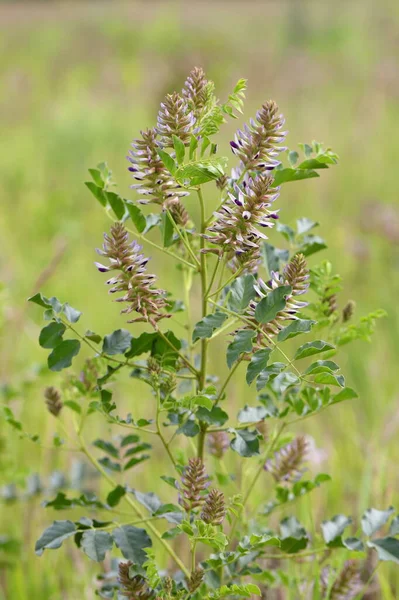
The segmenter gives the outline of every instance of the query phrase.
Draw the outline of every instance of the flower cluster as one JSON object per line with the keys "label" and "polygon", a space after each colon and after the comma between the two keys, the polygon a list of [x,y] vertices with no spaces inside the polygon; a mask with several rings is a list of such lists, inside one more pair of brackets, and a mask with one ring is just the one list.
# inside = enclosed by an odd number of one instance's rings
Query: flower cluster
{"label": "flower cluster", "polygon": [[212,489],[206,498],[201,512],[200,517],[205,523],[215,525],[219,525],[223,522],[226,512],[224,494],[216,489]]}
{"label": "flower cluster", "polygon": [[175,91],[173,94],[168,94],[162,103],[158,114],[156,130],[160,137],[161,144],[165,147],[174,147],[173,136],[177,136],[183,143],[189,144],[195,121],[195,117],[192,111],[189,110],[186,100]]}
{"label": "flower cluster", "polygon": [[185,99],[190,110],[192,110],[196,119],[206,103],[207,95],[206,91],[208,82],[203,69],[199,67],[195,67],[190,73],[185,82],[182,92],[182,94]]}
{"label": "flower cluster", "polygon": [[263,105],[261,109],[257,112],[255,120],[251,119],[250,124],[245,124],[243,130],[238,130],[233,141],[230,142],[233,153],[240,159],[240,165],[236,173],[256,171],[262,171],[266,169],[272,169],[279,164],[275,158],[279,153],[286,149],[278,145],[285,140],[286,132],[282,131],[285,121],[283,115],[279,114],[279,110],[277,105],[274,101],[270,100]]}
{"label": "flower cluster", "polygon": [[157,148],[161,147],[157,138],[157,133],[155,129],[150,129],[141,132],[141,139],[133,140],[132,145],[133,149],[129,151],[128,160],[131,164],[129,171],[133,173],[133,177],[139,182],[130,187],[143,197],[137,201],[142,204],[153,203],[163,205],[170,200],[174,200],[188,195],[187,191],[180,188],[169,172],[165,167],[157,152]]}
{"label": "flower cluster", "polygon": [[182,485],[181,496],[179,501],[185,511],[189,512],[195,508],[199,507],[203,502],[203,497],[202,495],[208,485],[209,479],[206,473],[203,461],[199,458],[191,458],[182,475]]}
{"label": "flower cluster", "polygon": [[118,275],[108,280],[106,284],[111,285],[110,293],[124,293],[115,301],[129,304],[121,313],[129,314],[136,311],[140,316],[127,322],[149,321],[154,327],[156,322],[169,315],[163,312],[167,304],[164,290],[156,289],[154,285],[156,279],[155,275],[146,273],[146,266],[149,259],[141,253],[142,247],[135,241],[130,242],[128,232],[122,223],[116,223],[112,226],[110,234],[104,234],[104,243],[102,249],[96,249],[99,255],[109,258],[110,262],[109,267],[99,263],[95,263],[100,272],[119,271]]}
{"label": "flower cluster", "polygon": [[216,220],[208,230],[211,235],[207,234],[205,236],[211,243],[217,245],[231,263],[233,270],[242,265],[248,270],[253,271],[257,269],[260,258],[260,242],[268,238],[263,231],[259,231],[259,227],[264,229],[273,227],[275,219],[279,219],[276,211],[271,211],[270,207],[279,195],[279,188],[273,187],[273,178],[268,175],[261,175],[254,179],[249,177],[240,186],[235,184],[232,192],[228,192],[228,198],[219,211],[214,214]]}
{"label": "flower cluster", "polygon": [[329,600],[354,600],[364,588],[364,583],[362,582],[357,561],[353,560],[348,560],[337,576],[331,588],[329,584],[330,569],[328,568],[323,569],[321,578],[322,598],[327,598],[328,589],[330,589],[328,596]]}
{"label": "flower cluster", "polygon": [[264,467],[266,471],[270,472],[273,476],[276,482],[294,482],[301,478],[303,472],[302,465],[306,457],[308,446],[307,439],[301,435],[275,453],[274,459],[267,461]]}
{"label": "flower cluster", "polygon": [[[307,306],[307,302],[300,301],[296,298],[306,293],[309,287],[309,273],[305,259],[302,254],[296,254],[285,267],[282,274],[273,271],[271,280],[266,283],[259,278],[255,287],[257,294],[257,298],[250,302],[246,315],[249,320],[251,320],[258,329],[256,344],[261,347],[267,342],[267,338],[278,334],[280,330],[284,327],[287,320],[294,320],[297,318],[296,313],[301,309]],[[281,286],[291,286],[291,292],[287,295],[285,308],[277,313],[276,317],[271,321],[265,324],[259,324],[255,318],[255,313],[257,305],[267,294]]]}
{"label": "flower cluster", "polygon": [[188,582],[188,588],[189,592],[193,593],[194,592],[199,588],[204,578],[204,571],[201,567],[197,567],[191,574],[190,578]]}
{"label": "flower cluster", "polygon": [[45,401],[49,412],[56,417],[59,415],[63,407],[63,402],[62,404],[60,392],[52,386],[45,388],[44,393]]}
{"label": "flower cluster", "polygon": [[139,575],[137,575],[131,578],[129,574],[129,570],[133,563],[130,561],[126,562],[120,562],[118,566],[118,578],[121,589],[119,592],[129,600],[148,600],[153,597],[153,593],[148,588],[145,579]]}

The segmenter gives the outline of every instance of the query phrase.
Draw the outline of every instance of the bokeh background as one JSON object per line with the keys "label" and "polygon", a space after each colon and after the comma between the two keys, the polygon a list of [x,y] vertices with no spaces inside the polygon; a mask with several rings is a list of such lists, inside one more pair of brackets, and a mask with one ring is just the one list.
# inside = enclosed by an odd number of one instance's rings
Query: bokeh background
{"label": "bokeh background", "polygon": [[[286,118],[289,148],[316,138],[340,154],[340,165],[322,173],[322,178],[284,186],[280,201],[283,220],[292,225],[297,217],[308,216],[322,223],[319,232],[328,242],[330,250],[314,257],[313,263],[328,256],[344,279],[345,289],[338,298],[342,307],[349,298],[357,302],[356,317],[382,307],[388,313],[370,344],[358,342],[342,352],[348,383],[357,389],[360,397],[316,418],[304,429],[314,437],[323,464],[316,469],[331,473],[334,480],[312,495],[312,514],[316,521],[340,512],[357,515],[368,506],[399,508],[398,302],[399,234],[398,172],[399,156],[399,78],[398,73],[399,5],[390,0],[333,2],[310,0],[220,0],[175,2],[150,0],[146,2],[0,2],[0,282],[0,372],[3,403],[9,403],[17,416],[51,445],[54,422],[43,407],[42,388],[57,380],[45,369],[46,354],[36,344],[42,314],[25,299],[39,289],[46,295],[55,295],[83,311],[83,326],[104,333],[125,326],[117,307],[109,301],[102,280],[93,266],[94,253],[109,222],[83,184],[88,168],[107,159],[122,194],[131,198],[125,157],[131,141],[143,127],[152,126],[163,94],[181,87],[190,68],[203,65],[223,99],[241,76],[249,79],[245,116],[252,114],[266,99],[275,98]],[[33,554],[34,542],[51,519],[66,518],[39,506],[61,471],[80,480],[82,467],[75,457],[19,440],[14,430],[0,422],[0,486],[4,486],[0,508],[0,600],[44,600],[94,598],[91,581],[98,568],[67,544],[60,552],[47,552],[40,559]],[[381,599],[399,598],[398,570],[384,565],[380,570]],[[179,291],[179,279],[173,265],[161,261],[160,284]],[[138,415],[143,398],[138,387],[133,394],[125,381],[125,401]],[[252,399],[245,387],[237,383],[228,400],[240,406]],[[152,478],[145,468],[133,475],[144,492]],[[229,123],[219,141],[225,152],[237,122]],[[310,507],[305,501],[297,507],[305,519]]]}

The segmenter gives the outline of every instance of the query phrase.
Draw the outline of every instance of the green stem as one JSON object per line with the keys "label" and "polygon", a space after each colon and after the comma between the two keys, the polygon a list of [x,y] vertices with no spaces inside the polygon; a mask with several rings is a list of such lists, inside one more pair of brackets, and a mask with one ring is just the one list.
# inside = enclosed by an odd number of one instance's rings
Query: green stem
{"label": "green stem", "polygon": [[241,363],[243,359],[244,358],[240,358],[234,365],[230,370],[230,371],[222,387],[214,404],[214,406],[217,406],[223,395],[231,379],[235,373],[237,369]]}
{"label": "green stem", "polygon": [[[141,234],[137,232],[133,231],[125,226],[126,230],[137,238],[146,243],[177,260],[195,270],[197,270],[197,266],[187,261],[183,258],[177,255],[165,248],[153,242]],[[106,212],[107,216],[115,223],[116,221]]]}
{"label": "green stem", "polygon": [[200,267],[200,262],[199,262],[197,257],[193,251],[190,244],[189,244],[188,240],[182,232],[181,232],[179,227],[174,220],[172,215],[170,211],[168,210],[167,209],[167,214],[172,224],[174,229],[177,233],[180,239],[191,257],[194,261],[198,268]]}
{"label": "green stem", "polygon": [[205,296],[208,298],[210,296],[210,292],[212,288],[221,260],[222,259],[218,256],[215,266],[214,270],[211,277],[208,288],[206,291]]}
{"label": "green stem", "polygon": [[209,299],[210,303],[216,306],[228,314],[240,320],[244,323],[250,326],[251,329],[260,333],[274,348],[280,352],[287,362],[297,373],[300,378],[301,379],[306,381],[299,370],[295,366],[293,363],[281,348],[277,345],[271,337],[264,332],[261,328],[257,326],[249,319],[240,314],[230,310],[223,306],[217,305],[215,301]]}
{"label": "green stem", "polygon": [[192,553],[191,560],[191,571],[194,572],[196,567],[196,548],[197,542],[195,541],[192,546],[192,548],[191,555]]}
{"label": "green stem", "polygon": [[237,278],[238,278],[243,271],[243,267],[242,267],[236,271],[231,277],[214,292],[213,293],[208,295],[208,299],[209,298],[218,294],[228,285]]}
{"label": "green stem", "polygon": [[[201,214],[201,223],[200,230],[201,234],[200,239],[200,254],[201,268],[200,272],[201,278],[202,317],[203,319],[207,314],[208,306],[206,293],[208,288],[207,281],[207,267],[206,256],[203,251],[205,247],[205,242],[204,235],[206,227],[205,206],[201,188],[199,187],[197,191],[200,204]],[[205,389],[207,360],[208,340],[204,338],[201,341],[201,364],[198,383],[200,390]],[[200,432],[198,438],[198,457],[203,459],[204,451],[204,446],[206,427],[206,423],[200,423]]]}
{"label": "green stem", "polygon": [[255,486],[260,476],[263,471],[265,463],[271,453],[282,433],[286,425],[285,423],[282,423],[280,427],[269,444],[259,463],[259,466],[252,481],[249,486],[245,495],[243,499],[241,509],[235,518],[232,527],[230,534],[230,539],[233,539],[233,536],[238,523],[238,519],[242,512],[243,512]]}
{"label": "green stem", "polygon": [[[188,578],[190,574],[188,570],[177,555],[173,549],[165,539],[163,539],[161,534],[149,520],[148,527],[158,540],[165,550]],[[99,471],[106,481],[114,488],[117,486],[117,482],[109,475],[98,461],[94,457],[89,450],[81,434],[78,435],[82,451],[97,471]],[[143,514],[129,495],[125,494],[123,498],[131,507],[137,516],[141,519],[145,518]]]}
{"label": "green stem", "polygon": [[174,351],[181,359],[185,364],[190,371],[198,377],[199,375],[198,371],[195,368],[185,356],[181,353],[180,352],[167,337],[163,332],[158,329],[157,330],[157,331],[160,336]]}
{"label": "green stem", "polygon": [[162,432],[160,421],[160,412],[161,404],[160,391],[158,386],[156,391],[157,397],[157,404],[156,421],[157,433],[170,459],[174,467],[180,476],[180,472],[178,471],[176,462],[170,449],[168,444],[165,439]]}

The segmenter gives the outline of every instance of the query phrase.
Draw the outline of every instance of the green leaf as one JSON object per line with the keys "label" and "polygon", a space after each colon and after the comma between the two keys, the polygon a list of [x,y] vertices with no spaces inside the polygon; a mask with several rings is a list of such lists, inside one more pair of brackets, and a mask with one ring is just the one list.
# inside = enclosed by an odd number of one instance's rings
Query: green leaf
{"label": "green leaf", "polygon": [[98,187],[103,188],[104,186],[104,181],[102,177],[101,172],[99,169],[89,168],[88,170],[93,179],[94,182]]}
{"label": "green leaf", "polygon": [[238,423],[256,423],[264,419],[267,415],[267,411],[264,406],[251,407],[246,404],[243,409],[239,411],[238,416]]}
{"label": "green leaf", "polygon": [[172,136],[173,140],[173,144],[176,155],[176,159],[178,164],[180,165],[184,162],[185,150],[185,146],[183,142],[175,135]]}
{"label": "green leaf", "polygon": [[364,546],[363,542],[359,539],[355,537],[350,537],[343,540],[342,539],[343,546],[353,551],[364,552]]}
{"label": "green leaf", "polygon": [[175,176],[177,181],[186,187],[200,185],[219,178],[224,174],[224,170],[228,161],[226,157],[217,157],[219,158],[203,159],[197,162],[192,162],[182,166],[176,171]]}
{"label": "green leaf", "polygon": [[152,514],[156,513],[158,509],[162,506],[162,502],[156,494],[152,492],[148,493],[144,493],[137,491],[139,490],[134,490],[133,492],[137,500],[141,504]]}
{"label": "green leaf", "polygon": [[286,367],[285,363],[275,362],[277,363],[273,363],[262,370],[258,377],[256,384],[257,391],[261,390],[266,386],[270,379],[278,375]]}
{"label": "green leaf", "polygon": [[90,330],[87,330],[85,333],[84,337],[95,343],[100,343],[102,339],[102,337],[94,332]]}
{"label": "green leaf", "polygon": [[287,296],[291,293],[292,289],[289,285],[284,285],[276,288],[267,294],[257,305],[255,311],[255,317],[258,322],[262,324],[268,323],[274,319],[278,313],[285,308]]}
{"label": "green leaf", "polygon": [[198,147],[198,139],[196,136],[192,135],[191,136],[190,140],[189,153],[189,160],[192,161],[194,160],[195,152]]}
{"label": "green leaf", "polygon": [[310,235],[304,237],[302,243],[298,249],[300,253],[307,257],[322,250],[328,248],[324,240],[318,236]]}
{"label": "green leaf", "polygon": [[268,360],[272,350],[270,348],[267,348],[256,351],[253,355],[247,369],[246,378],[247,384],[250,385],[262,371],[266,368]]}
{"label": "green leaf", "polygon": [[81,541],[81,546],[84,552],[88,557],[97,562],[102,562],[105,558],[106,552],[112,549],[113,544],[113,540],[111,536],[108,532],[99,530],[89,530],[84,532]]}
{"label": "green leaf", "polygon": [[119,452],[117,448],[110,442],[100,439],[98,439],[93,442],[93,446],[102,450],[114,458],[118,459],[119,457]]}
{"label": "green leaf", "polygon": [[168,171],[173,175],[175,175],[177,168],[177,167],[174,160],[168,153],[163,150],[157,148],[157,152],[163,163]]}
{"label": "green leaf", "polygon": [[52,309],[54,312],[59,313],[62,309],[62,305],[57,298],[53,297],[49,299],[45,297],[40,293],[38,293],[28,299],[28,301],[36,304],[44,308],[48,309]]}
{"label": "green leaf", "polygon": [[361,523],[362,529],[365,535],[371,536],[375,533],[384,525],[385,525],[393,513],[395,508],[391,507],[386,510],[381,511],[377,509],[371,508],[366,510],[363,515],[361,519]]}
{"label": "green leaf", "polygon": [[113,355],[122,354],[131,347],[131,343],[133,339],[133,337],[130,332],[124,329],[119,329],[108,335],[104,337],[102,350],[105,354],[109,355]]}
{"label": "green leaf", "polygon": [[237,278],[232,284],[229,291],[228,308],[235,312],[241,312],[245,310],[250,302],[256,295],[254,288],[255,279],[253,275],[249,274]]}
{"label": "green leaf", "polygon": [[327,372],[331,372],[339,370],[339,366],[335,362],[327,360],[320,360],[311,364],[305,372],[305,374],[315,374]]}
{"label": "green leaf", "polygon": [[137,338],[132,338],[129,351],[127,351],[125,355],[127,358],[131,358],[135,357],[152,350],[153,344],[158,335],[157,333],[148,333],[144,332]]}
{"label": "green leaf", "polygon": [[219,328],[225,321],[228,318],[226,313],[216,310],[216,312],[212,314],[206,316],[195,325],[193,333],[192,338],[193,343],[199,339],[210,338],[215,330]]}
{"label": "green leaf", "polygon": [[230,447],[242,457],[251,457],[259,454],[259,435],[256,430],[252,432],[246,429],[240,430],[232,430],[236,436],[231,442]]}
{"label": "green leaf", "polygon": [[216,406],[210,411],[205,408],[201,407],[197,410],[196,415],[199,420],[211,425],[218,426],[223,426],[228,419],[228,414],[220,408],[221,407]]}
{"label": "green leaf", "polygon": [[290,151],[288,154],[288,162],[289,162],[291,166],[293,166],[297,163],[299,156],[298,152],[294,151]]}
{"label": "green leaf", "polygon": [[146,228],[146,219],[143,213],[137,205],[129,201],[126,202],[126,207],[128,211],[130,217],[138,232],[143,233]]}
{"label": "green leaf", "polygon": [[103,189],[97,185],[95,184],[97,183],[90,181],[86,181],[88,182],[85,182],[86,187],[88,188],[93,195],[103,207],[106,207],[107,203],[107,201],[103,193]]}
{"label": "green leaf", "polygon": [[300,334],[310,332],[314,324],[316,324],[316,321],[310,320],[296,319],[278,333],[277,340],[280,341],[284,341]]}
{"label": "green leaf", "polygon": [[251,352],[252,348],[252,341],[255,335],[255,332],[251,330],[239,330],[235,335],[234,340],[228,345],[227,352],[227,364],[230,369],[236,360],[238,360],[241,354]]}
{"label": "green leaf", "polygon": [[44,531],[42,535],[36,543],[35,546],[35,552],[38,556],[42,556],[44,549],[56,549],[62,546],[63,541],[72,536],[76,531],[76,527],[74,523],[68,520],[64,520],[62,521],[54,521],[52,525]]}
{"label": "green leaf", "polygon": [[295,231],[289,226],[280,222],[277,222],[276,226],[276,230],[283,235],[284,238],[289,242],[294,242],[295,238]]}
{"label": "green leaf", "polygon": [[319,177],[318,173],[313,170],[309,169],[281,168],[283,169],[276,169],[274,172],[274,185],[279,186],[284,183],[289,182]]}
{"label": "green leaf", "polygon": [[105,196],[114,213],[118,220],[120,220],[124,217],[125,213],[125,205],[122,198],[114,192],[106,191],[104,189],[103,193]]}
{"label": "green leaf", "polygon": [[335,516],[330,520],[326,520],[321,523],[321,527],[324,539],[327,544],[328,545],[336,539],[341,537],[344,531],[352,522],[352,520],[344,515],[340,514]]}
{"label": "green leaf", "polygon": [[62,337],[66,329],[65,325],[62,323],[52,322],[43,328],[40,333],[39,338],[39,342],[40,346],[47,349],[51,349],[58,345],[62,341]]}
{"label": "green leaf", "polygon": [[320,373],[314,376],[314,383],[328,385],[338,386],[343,388],[345,385],[345,379],[343,375],[335,375],[329,372]]}
{"label": "green leaf", "polygon": [[320,224],[305,217],[304,217],[297,220],[297,236],[302,235],[307,232],[316,227]]}
{"label": "green leaf", "polygon": [[331,350],[333,350],[336,348],[331,344],[321,340],[317,340],[310,342],[306,343],[297,350],[294,358],[297,360],[320,353]]}
{"label": "green leaf", "polygon": [[266,242],[264,242],[262,246],[262,252],[263,262],[268,271],[270,277],[272,272],[279,271],[281,263],[286,263],[289,258],[289,250],[277,248]]}
{"label": "green leaf", "polygon": [[331,401],[330,404],[334,404],[347,400],[351,399],[358,398],[358,394],[352,388],[348,387],[346,387],[336,394]]}
{"label": "green leaf", "polygon": [[172,245],[174,240],[174,228],[173,223],[168,213],[165,210],[161,215],[161,219],[160,228],[162,235],[163,247],[168,247]]}
{"label": "green leaf", "polygon": [[126,492],[125,487],[121,486],[122,485],[118,485],[108,494],[107,499],[107,503],[110,507],[114,507],[118,505],[121,499],[125,494]]}
{"label": "green leaf", "polygon": [[390,537],[385,538],[372,540],[367,542],[367,545],[371,548],[377,549],[378,556],[381,561],[391,561],[399,564],[399,542],[396,538]]}
{"label": "green leaf", "polygon": [[125,558],[141,566],[145,562],[147,555],[144,549],[152,547],[152,542],[146,531],[143,529],[137,528],[133,526],[126,525],[113,530],[112,535],[116,544],[121,551],[124,557]]}
{"label": "green leaf", "polygon": [[193,398],[194,403],[196,406],[200,406],[205,408],[209,411],[211,411],[213,406],[213,400],[210,398],[206,396],[197,396]]}
{"label": "green leaf", "polygon": [[48,366],[50,370],[55,371],[59,371],[72,365],[72,360],[79,352],[81,345],[78,340],[73,339],[63,341],[55,347],[48,357]]}
{"label": "green leaf", "polygon": [[280,523],[281,537],[281,551],[288,553],[295,553],[307,547],[308,540],[306,531],[295,517],[287,517]]}
{"label": "green leaf", "polygon": [[76,323],[79,319],[82,314],[81,312],[76,309],[75,309],[68,304],[70,303],[65,303],[62,308],[62,311],[65,315],[67,319],[70,323]]}

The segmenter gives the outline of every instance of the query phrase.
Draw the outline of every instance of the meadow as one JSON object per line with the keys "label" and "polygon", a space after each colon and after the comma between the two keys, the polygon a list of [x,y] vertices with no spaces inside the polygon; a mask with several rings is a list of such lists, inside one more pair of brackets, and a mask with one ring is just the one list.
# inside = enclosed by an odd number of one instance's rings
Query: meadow
{"label": "meadow", "polygon": [[[306,523],[339,513],[358,515],[369,506],[399,508],[399,419],[397,365],[399,358],[399,313],[396,305],[399,291],[399,209],[396,170],[399,159],[399,84],[396,55],[399,36],[399,9],[387,0],[350,3],[225,1],[192,2],[6,3],[0,4],[0,166],[0,231],[2,250],[0,258],[0,351],[1,403],[10,405],[16,415],[50,446],[55,423],[44,408],[42,388],[55,380],[46,367],[46,355],[37,343],[42,315],[25,300],[37,291],[60,298],[83,312],[85,327],[105,333],[126,325],[93,265],[95,252],[110,224],[84,186],[89,168],[106,159],[121,191],[128,198],[130,181],[125,157],[131,141],[143,127],[151,126],[164,93],[180,88],[191,67],[201,64],[226,97],[239,77],[249,78],[246,114],[252,114],[265,100],[273,97],[286,117],[289,147],[316,139],[337,152],[341,162],[318,179],[285,186],[280,211],[290,215],[289,225],[306,215],[320,222],[319,233],[326,239],[334,269],[342,275],[345,288],[338,298],[341,309],[349,299],[355,300],[357,319],[380,307],[387,312],[370,344],[358,342],[343,352],[342,364],[348,383],[358,391],[359,398],[318,416],[310,425],[298,424],[298,432],[312,435],[315,445],[311,469],[330,473],[332,479],[312,495],[311,513],[308,497],[298,501],[297,512]],[[91,583],[98,569],[69,546],[62,552],[34,556],[33,545],[47,523],[58,517],[55,510],[39,508],[61,471],[81,485],[84,465],[60,450],[42,448],[20,437],[3,419],[0,423],[0,600],[95,598]],[[371,599],[393,600],[399,597],[399,574],[396,564],[379,567],[379,591]],[[133,415],[141,399],[141,388],[125,379],[117,394]],[[181,284],[173,265],[158,255],[160,282],[178,294]],[[243,385],[232,387],[228,401],[240,408],[255,395]],[[155,475],[143,466],[134,471],[132,483],[144,490]],[[229,142],[238,122],[229,122],[219,143],[229,155]],[[98,486],[89,471],[84,485]],[[212,358],[226,370],[222,353]],[[207,200],[209,211],[217,198]],[[196,215],[195,203],[188,207]]]}

